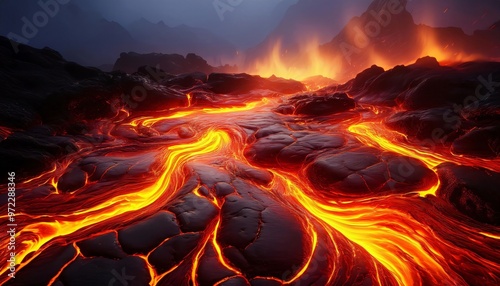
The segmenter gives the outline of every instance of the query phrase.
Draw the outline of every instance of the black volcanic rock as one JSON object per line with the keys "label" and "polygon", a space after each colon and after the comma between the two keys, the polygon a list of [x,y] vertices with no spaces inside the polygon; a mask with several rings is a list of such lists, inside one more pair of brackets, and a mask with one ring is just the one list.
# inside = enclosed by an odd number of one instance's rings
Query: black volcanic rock
{"label": "black volcanic rock", "polygon": [[158,245],[166,239],[175,235],[179,234],[180,230],[174,215],[167,212],[160,212],[145,220],[118,231],[118,239],[124,251],[130,254],[141,253],[147,253],[154,249]]}
{"label": "black volcanic rock", "polygon": [[377,77],[385,72],[386,71],[382,68],[375,65],[372,65],[371,67],[363,71],[356,75],[356,77],[348,83],[351,86],[350,91],[354,93],[358,93],[362,91]]}
{"label": "black volcanic rock", "polygon": [[298,132],[292,135],[297,139],[291,144],[282,149],[277,156],[277,161],[281,166],[293,169],[300,169],[304,163],[312,159],[315,155],[328,150],[338,150],[345,146],[346,140],[341,134],[326,134],[302,132]]}
{"label": "black volcanic rock", "polygon": [[[433,109],[398,112],[385,120],[385,124],[392,129],[397,130],[412,137],[422,141],[430,140],[433,145],[440,144],[450,143],[463,133],[463,126],[466,125],[464,120],[460,118],[458,114],[452,112],[446,108],[435,108]],[[459,118],[459,120],[447,120],[447,118],[455,118]]]}
{"label": "black volcanic rock", "polygon": [[161,274],[170,269],[181,262],[189,253],[195,249],[198,244],[200,240],[200,235],[197,233],[187,233],[178,235],[167,240],[154,249],[148,257],[148,260],[151,265],[155,267],[156,271]]}
{"label": "black volcanic rock", "polygon": [[208,244],[203,254],[200,258],[199,263],[199,267],[197,273],[197,280],[199,281],[199,285],[214,285],[218,282],[233,276],[237,273],[227,268],[219,261],[217,253],[212,245]]}
{"label": "black volcanic rock", "polygon": [[[376,66],[374,66],[360,73],[355,79],[348,82],[345,86],[357,101],[364,103],[393,106],[400,104],[405,104],[404,97],[413,92],[419,91],[423,87],[422,83],[434,78],[443,80],[448,79],[455,79],[459,77],[464,79],[471,76],[448,67],[437,67],[435,68],[420,64],[415,64],[407,66],[400,65],[386,71]],[[427,104],[436,106],[437,105],[433,102],[437,100],[443,102],[446,98],[441,99],[442,95],[438,97],[433,97]],[[446,89],[441,86],[437,86],[440,91]],[[420,99],[417,96],[416,100]],[[416,106],[416,103],[411,104]]]}
{"label": "black volcanic rock", "polygon": [[472,218],[484,223],[500,225],[500,197],[498,194],[500,182],[500,174],[480,167],[474,167],[462,166],[451,164],[443,164],[438,167],[438,172],[441,182],[441,186],[437,194],[439,196],[452,204],[461,212]]}
{"label": "black volcanic rock", "polygon": [[198,197],[191,194],[189,194],[184,197],[174,202],[172,206],[168,209],[175,214],[180,227],[183,232],[196,232],[205,230],[212,219],[216,216],[217,212],[216,208],[207,199]]}
{"label": "black volcanic rock", "polygon": [[0,164],[0,171],[9,172],[15,171],[17,175],[21,178],[41,172],[51,166],[53,160],[74,152],[78,149],[75,144],[75,140],[69,137],[56,135],[56,130],[46,126],[37,126],[24,131],[19,131],[12,134],[4,140],[0,142],[0,156],[3,160]]}
{"label": "black volcanic rock", "polygon": [[79,286],[94,285],[108,285],[115,281],[119,281],[117,277],[121,278],[127,285],[134,286],[148,285],[152,277],[151,277],[145,261],[139,257],[129,256],[119,260],[98,257],[96,258],[78,258],[66,267],[59,277],[59,280],[65,285],[75,285]]}
{"label": "black volcanic rock", "polygon": [[270,197],[266,196],[264,192],[253,186],[241,180],[232,182],[239,194],[227,196],[221,210],[221,219],[220,232],[218,239],[225,255],[231,263],[241,269],[250,276],[272,277],[286,279],[292,276],[296,270],[295,265],[300,265],[304,259],[304,253],[292,252],[288,250],[299,248],[306,243],[305,237],[302,227],[297,221],[293,213],[280,205]]}
{"label": "black volcanic rock", "polygon": [[[14,53],[10,41],[0,36],[0,58],[3,64],[0,68],[0,82],[4,89],[0,101],[3,111],[0,117],[0,124],[9,127],[25,128],[40,124],[69,122],[110,117],[116,114],[118,107],[123,105],[134,108],[141,103],[138,109],[158,108],[158,103],[166,103],[171,100],[177,107],[180,103],[177,94],[173,93],[156,83],[137,76],[128,76],[118,73],[111,74],[102,72],[94,68],[83,67],[75,63],[67,62],[55,51],[48,49],[36,49],[23,45],[18,45],[19,53]],[[132,95],[139,87],[147,93],[146,98],[135,104],[130,104]],[[147,105],[153,100],[155,105]],[[183,94],[181,100],[186,100]]]}
{"label": "black volcanic rock", "polygon": [[282,285],[281,282],[274,280],[267,279],[261,278],[256,278],[251,281],[251,286],[278,286]]}
{"label": "black volcanic rock", "polygon": [[174,77],[168,80],[166,84],[173,87],[188,88],[205,83],[207,82],[208,76],[204,73],[199,72],[196,72],[192,73],[182,74]]}
{"label": "black volcanic rock", "polygon": [[63,266],[71,262],[73,258],[77,255],[77,250],[71,245],[63,246],[56,244],[46,249],[38,256],[26,267],[24,267],[16,273],[16,278],[10,280],[3,285],[10,285],[14,286],[21,285],[47,285],[52,280],[54,276],[58,274]]}
{"label": "black volcanic rock", "polygon": [[208,77],[206,88],[215,93],[233,94],[240,93],[244,93],[258,89],[265,89],[287,94],[296,93],[306,89],[302,83],[292,80],[287,80],[273,76],[269,78],[263,78],[259,76],[254,76],[247,74],[233,74],[211,73]]}
{"label": "black volcanic rock", "polygon": [[87,174],[82,170],[78,168],[75,168],[65,173],[58,181],[58,189],[64,192],[71,192],[77,190],[85,185],[87,177]]}
{"label": "black volcanic rock", "polygon": [[252,139],[245,150],[245,156],[252,162],[261,166],[269,167],[278,165],[286,169],[297,170],[320,154],[333,150],[342,150],[346,143],[346,139],[340,134],[323,134],[319,132],[292,130],[281,124],[275,124],[260,128],[254,133]]}
{"label": "black volcanic rock", "polygon": [[397,66],[385,72],[375,66],[366,70],[340,88],[348,91],[356,101],[380,106],[400,107],[406,111],[397,112],[387,117],[384,122],[390,128],[409,135],[410,139],[418,142],[423,146],[433,148],[437,145],[451,146],[454,153],[485,158],[498,158],[500,151],[499,142],[500,135],[497,127],[500,122],[498,111],[500,107],[500,64],[495,62],[470,62],[448,66],[441,66],[432,58],[427,57],[417,60],[414,64],[407,66]]}
{"label": "black volcanic rock", "polygon": [[299,115],[318,116],[328,115],[341,112],[347,111],[355,108],[355,104],[354,100],[350,98],[344,93],[337,93],[337,94],[322,96],[311,96],[305,99],[299,99],[297,100],[291,99],[292,104],[295,106],[295,114]]}
{"label": "black volcanic rock", "polygon": [[419,81],[417,85],[409,90],[408,91],[401,100],[403,102],[403,106],[411,110],[420,109],[419,110],[455,104],[462,104],[467,97],[474,94],[472,92],[478,85],[477,79],[469,78],[458,75],[459,76],[454,75],[452,70],[450,74],[444,73],[434,76],[430,75]]}
{"label": "black volcanic rock", "polygon": [[107,258],[116,259],[120,259],[126,257],[127,255],[122,249],[118,241],[117,234],[116,232],[111,232],[106,234],[102,235],[79,242],[77,244],[82,254],[86,257],[94,257],[99,256]]}
{"label": "black volcanic rock", "polygon": [[247,149],[245,153],[246,157],[252,161],[260,164],[264,166],[274,166],[277,162],[277,158],[283,149],[295,142],[291,134],[276,133],[259,139]]}
{"label": "black volcanic rock", "polygon": [[250,286],[249,282],[243,277],[241,276],[235,276],[226,280],[222,283],[219,284],[222,286]]}
{"label": "black volcanic rock", "polygon": [[[137,112],[153,109],[176,107],[188,104],[185,95],[139,75],[131,76],[119,73],[105,73],[94,68],[84,67],[74,63],[65,61],[59,53],[50,49],[37,49],[20,44],[17,53],[13,50],[11,42],[6,38],[0,36],[0,80],[3,90],[0,100],[0,127],[18,130],[0,143],[0,153],[5,160],[11,162],[8,170],[17,172],[19,178],[36,174],[50,166],[54,160],[79,149],[73,144],[74,138],[67,137],[66,128],[72,135],[76,135],[72,127],[77,123],[82,125],[77,134],[86,133],[92,128],[82,123],[115,116],[121,107]],[[4,171],[5,164],[0,164],[0,171]],[[79,185],[74,185],[66,189],[75,189]],[[89,141],[96,141],[91,137]],[[138,97],[137,90],[141,92]],[[196,62],[196,58],[191,59]]]}
{"label": "black volcanic rock", "polygon": [[65,70],[73,77],[76,79],[80,80],[92,78],[99,76],[101,72],[99,69],[90,67],[85,67],[73,62],[66,62],[64,66]]}
{"label": "black volcanic rock", "polygon": [[500,126],[489,126],[487,127],[482,127],[473,129],[459,138],[453,142],[452,151],[456,154],[464,155],[475,156],[483,158],[490,158],[492,159],[500,157]]}
{"label": "black volcanic rock", "polygon": [[428,56],[417,59],[416,62],[413,64],[416,66],[420,66],[430,68],[438,68],[440,65],[436,58]]}
{"label": "black volcanic rock", "polygon": [[158,67],[167,73],[173,74],[177,74],[193,72],[198,72],[211,73],[215,69],[209,65],[203,58],[193,54],[189,54],[185,57],[178,54],[161,54],[157,53],[147,54],[140,54],[131,52],[129,53],[121,53],[119,58],[116,61],[113,70],[116,70],[128,73],[134,73],[141,67],[147,65],[154,67]]}
{"label": "black volcanic rock", "polygon": [[207,82],[211,91],[215,93],[247,92],[259,84],[259,78],[252,76],[248,74],[234,74],[234,75],[218,73],[213,73],[209,75]]}
{"label": "black volcanic rock", "polygon": [[[199,56],[193,53],[188,53],[185,57],[179,54],[163,54],[159,53],[141,54],[133,52],[121,53],[119,58],[116,61],[113,68],[114,71],[121,71],[131,74],[137,71],[144,74],[144,70],[143,66],[149,66],[155,69],[159,68],[162,73],[172,74],[177,75],[187,73],[201,72],[207,74],[214,72],[234,72],[236,68],[230,66],[214,67],[208,64],[206,60]],[[146,72],[154,76],[156,73],[152,71]]]}
{"label": "black volcanic rock", "polygon": [[[380,156],[378,150],[370,149],[345,152],[339,154],[319,157],[306,169],[307,178],[317,189],[333,196],[337,195],[352,196],[371,194],[382,194],[392,192],[409,192],[418,190],[424,187],[429,186],[436,181],[436,177],[433,172],[426,167],[423,163],[411,158],[399,156],[387,153]],[[340,193],[330,194],[334,190]]]}

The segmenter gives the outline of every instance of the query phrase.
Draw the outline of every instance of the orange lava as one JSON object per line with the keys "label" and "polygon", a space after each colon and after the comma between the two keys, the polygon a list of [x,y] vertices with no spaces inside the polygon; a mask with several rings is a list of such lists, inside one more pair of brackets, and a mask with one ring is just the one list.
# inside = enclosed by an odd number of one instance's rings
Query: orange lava
{"label": "orange lava", "polygon": [[[297,217],[311,246],[302,250],[306,258],[289,280],[280,282],[292,285],[299,280],[310,267],[320,239],[329,240],[334,246],[340,235],[348,241],[351,248],[361,248],[369,254],[371,268],[370,274],[381,286],[385,283],[401,285],[467,285],[458,270],[464,261],[477,266],[476,271],[490,280],[500,281],[500,263],[480,254],[486,247],[498,252],[500,244],[500,229],[485,231],[467,221],[461,221],[444,213],[427,213],[429,204],[425,197],[434,195],[440,183],[419,192],[420,196],[413,194],[369,197],[344,201],[327,198],[315,191],[300,174],[269,168],[273,176],[270,186],[259,186],[303,215]],[[114,187],[113,193],[100,195],[97,199],[61,207],[57,198],[65,195],[56,191],[48,197],[43,207],[55,212],[44,215],[32,214],[29,207],[16,216],[19,222],[17,262],[21,270],[46,248],[57,243],[79,241],[117,226],[123,226],[158,211],[165,202],[171,201],[185,182],[184,167],[190,162],[210,162],[215,158],[230,158],[250,165],[243,155],[247,137],[240,127],[233,125],[236,118],[268,112],[276,102],[271,100],[262,100],[233,107],[196,109],[192,108],[163,116],[130,118],[120,124],[129,128],[152,127],[163,122],[180,118],[188,120],[190,126],[196,130],[196,135],[179,143],[166,141],[165,146],[151,146],[156,155],[157,166],[151,173],[152,179],[138,182],[125,182]],[[420,160],[433,170],[441,163],[448,162],[478,166],[484,162],[456,157],[452,154],[441,153],[423,149],[408,142],[402,134],[386,129],[378,122],[364,122],[345,126],[344,132],[352,135],[363,144]],[[213,247],[221,264],[236,274],[243,274],[224,254],[218,242],[218,235],[221,218],[217,217],[206,231],[194,255],[189,276],[193,285],[198,285],[197,276],[199,261],[207,247]],[[57,191],[57,179],[62,175],[69,164],[65,161],[44,174],[21,183],[20,187],[33,188],[46,183],[52,184]],[[179,265],[160,275],[148,264],[152,278],[149,285],[155,285],[167,274],[175,270]],[[0,254],[5,255],[7,238],[4,233],[0,238]],[[340,271],[332,261],[330,280]],[[212,197],[212,204],[219,209],[224,202]],[[7,267],[1,270],[0,282],[5,283]],[[387,271],[392,276],[388,281],[381,278]],[[495,170],[500,170],[498,162],[488,165]],[[199,186],[191,191],[199,197]],[[329,237],[320,237],[319,233],[327,232]],[[458,244],[453,241],[453,236],[461,240]],[[147,254],[140,257],[147,261]],[[426,216],[430,218],[426,221],[421,218]]]}

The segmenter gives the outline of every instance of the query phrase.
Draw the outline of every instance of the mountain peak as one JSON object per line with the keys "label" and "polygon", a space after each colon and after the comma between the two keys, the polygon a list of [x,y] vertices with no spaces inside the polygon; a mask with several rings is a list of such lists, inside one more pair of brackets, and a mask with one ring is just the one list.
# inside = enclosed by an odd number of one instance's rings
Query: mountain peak
{"label": "mountain peak", "polygon": [[161,20],[156,24],[159,26],[169,27],[168,24],[167,26],[163,20]]}

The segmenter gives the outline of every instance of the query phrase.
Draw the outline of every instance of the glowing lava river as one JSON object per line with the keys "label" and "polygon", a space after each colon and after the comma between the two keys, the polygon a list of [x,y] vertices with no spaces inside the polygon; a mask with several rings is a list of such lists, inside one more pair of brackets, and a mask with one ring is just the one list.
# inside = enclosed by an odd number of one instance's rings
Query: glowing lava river
{"label": "glowing lava river", "polygon": [[[344,111],[315,116],[299,114],[303,98],[277,94],[260,97],[252,93],[238,101],[201,107],[189,93],[186,106],[140,115],[119,110],[114,118],[95,122],[84,138],[75,139],[79,150],[57,161],[49,171],[16,184],[23,192],[17,196],[16,279],[8,279],[9,267],[2,267],[1,283],[10,285],[500,285],[500,229],[495,225],[477,221],[459,210],[447,200],[443,185],[454,168],[470,168],[488,173],[500,172],[500,161],[457,155],[444,147],[424,148],[397,131],[388,128],[383,122],[392,108],[358,103]],[[2,257],[7,257],[8,234],[2,232],[1,241]],[[290,107],[296,111],[285,112]]]}

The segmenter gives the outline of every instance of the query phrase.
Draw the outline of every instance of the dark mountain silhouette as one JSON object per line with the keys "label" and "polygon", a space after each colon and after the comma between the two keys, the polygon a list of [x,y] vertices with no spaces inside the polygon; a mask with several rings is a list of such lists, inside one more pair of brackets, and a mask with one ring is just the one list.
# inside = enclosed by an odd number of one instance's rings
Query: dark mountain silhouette
{"label": "dark mountain silhouette", "polygon": [[[9,20],[12,20],[11,24],[5,26],[0,31],[2,35],[7,35],[13,33],[24,37],[29,40],[28,44],[35,47],[43,47],[48,46],[59,51],[64,56],[70,60],[78,62],[85,65],[100,65],[113,62],[123,49],[136,49],[140,46],[123,27],[117,23],[105,20],[97,13],[89,11],[84,11],[77,6],[70,3],[61,7],[54,17],[51,17],[45,26],[35,27],[37,31],[32,37],[25,37],[27,35],[23,31],[24,24],[21,20],[24,16],[34,26],[33,15],[42,9],[35,4],[35,5],[29,9],[22,11],[11,10],[12,13]],[[8,27],[17,27],[17,29],[8,30]]]}
{"label": "dark mountain silhouette", "polygon": [[[14,169],[18,177],[29,177],[50,167],[55,160],[78,149],[72,136],[86,135],[93,120],[99,120],[116,116],[123,107],[133,114],[188,106],[188,100],[181,88],[199,89],[198,93],[193,95],[192,104],[206,107],[218,100],[222,103],[232,101],[221,94],[236,94],[247,93],[255,89],[264,89],[280,93],[294,93],[306,90],[304,84],[291,80],[285,80],[274,77],[269,79],[243,74],[225,74],[213,73],[209,75],[197,73],[177,76],[166,74],[162,71],[150,69],[146,67],[131,75],[120,72],[107,73],[94,68],[82,66],[76,63],[67,61],[59,52],[49,48],[37,49],[27,45],[19,44],[17,52],[12,49],[12,44],[7,38],[0,36],[0,85],[3,89],[0,98],[0,162],[12,162],[12,164],[0,164],[0,171],[5,173]],[[193,64],[203,64],[204,60],[193,55],[186,58]],[[133,95],[138,89],[142,90],[143,97],[138,98]],[[102,142],[102,140],[89,138],[93,142]],[[10,134],[10,130],[16,132],[6,138],[5,134]]]}
{"label": "dark mountain silhouette", "polygon": [[407,7],[408,11],[412,14],[417,25],[421,23],[435,27],[461,27],[467,34],[471,34],[476,30],[486,29],[492,22],[497,21],[500,17],[500,4],[498,0],[478,0],[474,1],[466,0],[420,0],[418,1],[409,1]]}
{"label": "dark mountain silhouette", "polygon": [[[246,66],[251,69],[257,61],[265,61],[271,53],[276,52],[276,43],[282,44],[279,49],[281,60],[289,66],[300,66],[311,49],[308,44],[315,41],[322,45],[322,50],[332,64],[341,66],[342,75],[324,75],[333,76],[342,81],[354,76],[359,72],[375,63],[389,68],[399,64],[408,64],[423,56],[429,55],[426,50],[432,49],[431,55],[441,60],[444,54],[458,61],[471,60],[480,58],[493,59],[498,57],[499,43],[498,28],[489,28],[484,22],[488,19],[494,19],[495,15],[500,16],[496,11],[500,6],[493,4],[494,0],[483,0],[475,2],[459,1],[461,5],[452,5],[453,0],[437,1],[376,0],[340,1],[316,0],[299,0],[296,4],[290,7],[281,22],[262,43],[247,51]],[[392,5],[394,10],[398,7],[406,7],[395,13],[389,13],[390,19],[386,20],[387,5]],[[467,34],[461,27],[468,31],[475,27],[480,29],[473,33]],[[418,24],[422,22],[431,24],[429,25]],[[361,15],[351,19],[352,15]],[[416,19],[411,12],[417,14]],[[368,24],[368,31],[364,30]],[[426,16],[425,12],[431,11]]]}
{"label": "dark mountain silhouette", "polygon": [[[165,53],[179,53],[185,55],[189,53],[198,53],[208,60],[218,64],[225,56],[230,57],[237,51],[232,44],[204,29],[190,27],[183,25],[175,27],[169,27],[162,22],[154,24],[143,19],[136,21],[126,28],[116,22],[106,20],[97,12],[82,9],[78,6],[72,3],[61,5],[53,17],[48,17],[47,23],[39,27],[34,24],[33,16],[43,9],[35,3],[27,3],[26,9],[22,9],[13,2],[6,2],[0,14],[0,35],[8,36],[14,34],[25,39],[24,43],[38,48],[49,47],[59,51],[66,58],[84,65],[98,66],[102,67],[114,63],[121,53],[132,51],[142,53],[160,52]],[[31,29],[37,31],[27,37],[23,31],[26,25],[25,18],[29,23],[27,28],[31,33]]]}
{"label": "dark mountain silhouette", "polygon": [[326,42],[339,32],[349,19],[349,15],[355,15],[362,12],[370,0],[333,1],[331,0],[299,0],[296,4],[289,7],[280,23],[265,39],[265,40],[247,52],[247,62],[251,62],[262,55],[268,53],[279,40],[282,50],[292,53],[304,45],[312,34],[321,43]]}
{"label": "dark mountain silhouette", "polygon": [[360,17],[354,17],[339,34],[321,48],[326,58],[331,61],[342,66],[343,73],[342,77],[347,78],[352,77],[362,70],[374,64],[390,67],[411,62],[422,56],[438,56],[438,60],[451,62],[478,59],[494,59],[500,57],[500,35],[498,26],[493,26],[489,29],[477,31],[472,35],[467,35],[461,28],[435,28],[424,25],[415,24],[412,16],[406,9],[406,0],[402,1],[397,5],[391,6],[394,0],[375,0]]}
{"label": "dark mountain silhouette", "polygon": [[199,28],[194,28],[184,25],[174,27],[170,27],[161,21],[155,24],[150,22],[142,18],[126,27],[133,37],[144,45],[139,52],[179,53],[180,54],[195,53],[214,63],[220,63],[223,58],[231,57],[236,54],[236,49],[233,44],[207,30]]}
{"label": "dark mountain silhouette", "polygon": [[142,67],[147,66],[155,69],[159,69],[168,74],[179,74],[196,72],[200,72],[208,74],[215,72],[228,72],[232,73],[237,71],[237,67],[225,65],[227,66],[214,67],[208,64],[206,60],[199,56],[193,53],[190,53],[185,57],[179,54],[165,54],[157,53],[141,54],[133,52],[121,53],[120,56],[115,63],[112,70],[125,72],[131,74],[137,72]]}

